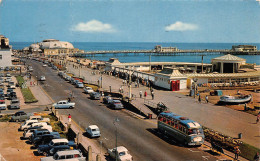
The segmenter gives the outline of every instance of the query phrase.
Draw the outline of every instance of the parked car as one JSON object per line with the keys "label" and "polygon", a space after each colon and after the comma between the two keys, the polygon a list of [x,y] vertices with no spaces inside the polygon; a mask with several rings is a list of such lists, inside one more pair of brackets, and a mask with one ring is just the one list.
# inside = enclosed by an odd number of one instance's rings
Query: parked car
{"label": "parked car", "polygon": [[123,109],[124,108],[123,105],[120,100],[113,100],[110,105],[112,108],[117,109]]}
{"label": "parked car", "polygon": [[9,101],[10,100],[14,100],[17,99],[17,96],[15,92],[11,92],[8,96]]}
{"label": "parked car", "polygon": [[84,90],[85,93],[89,94],[95,91],[90,87],[85,87]]}
{"label": "parked car", "polygon": [[45,64],[43,64],[43,67],[47,67],[47,65]]}
{"label": "parked car", "polygon": [[54,147],[49,151],[50,152],[46,155],[49,156],[53,156],[56,152],[61,151],[65,151],[70,150],[70,146],[66,145],[62,145]]}
{"label": "parked car", "polygon": [[26,130],[24,130],[23,137],[25,139],[29,139],[33,133],[34,131],[42,129],[45,129],[49,131],[49,129],[51,129],[53,128],[49,125],[45,126],[38,126],[30,127]]}
{"label": "parked car", "polygon": [[45,134],[50,134],[49,130],[45,129],[37,129],[39,130],[35,130],[31,136],[30,135],[29,140],[32,144],[34,141],[34,139]]}
{"label": "parked car", "polygon": [[7,106],[5,102],[6,101],[1,99],[0,102],[0,110],[6,110]]}
{"label": "parked car", "polygon": [[17,88],[15,87],[15,83],[13,82],[8,82],[7,88],[8,87],[12,89],[13,89]]}
{"label": "parked car", "polygon": [[91,94],[90,92],[90,98],[93,99],[99,100],[101,96],[100,93],[96,92],[92,92]]}
{"label": "parked car", "polygon": [[93,138],[94,137],[100,137],[101,134],[99,129],[97,125],[91,125],[86,128],[86,133],[89,137]]}
{"label": "parked car", "polygon": [[76,87],[79,88],[84,88],[84,84],[81,82],[77,82]]}
{"label": "parked car", "polygon": [[73,102],[68,102],[68,100],[62,100],[58,102],[53,104],[54,107],[57,108],[70,108],[71,109],[75,107],[75,103]]}
{"label": "parked car", "polygon": [[38,122],[38,120],[26,120],[25,122],[21,124],[19,130],[25,130],[29,128],[29,126],[30,128],[32,124]]}
{"label": "parked car", "polygon": [[41,76],[40,79],[40,81],[45,81],[46,79],[46,77],[45,76]]}
{"label": "parked car", "polygon": [[68,76],[68,74],[65,78],[66,81],[70,81],[71,80],[71,76]]}
{"label": "parked car", "polygon": [[14,92],[12,88],[8,88],[6,92],[6,97],[10,97],[8,96],[12,93],[10,92]]}
{"label": "parked car", "polygon": [[50,134],[45,134],[34,139],[33,144],[34,147],[38,147],[40,145],[44,145],[48,144],[54,139],[58,139],[60,138],[60,134],[57,132],[50,132]]}
{"label": "parked car", "polygon": [[11,117],[11,121],[22,121],[26,120],[31,116],[34,114],[30,113],[26,113],[23,111],[19,111],[17,112]]}
{"label": "parked car", "polygon": [[46,157],[39,159],[42,161],[49,161],[62,160],[66,161],[64,160],[79,161],[85,161],[86,159],[86,157],[83,157],[83,156],[79,150],[68,150],[66,151],[59,151],[55,154],[53,155],[55,156]]}
{"label": "parked car", "polygon": [[12,81],[11,77],[7,77],[5,80],[5,82],[11,82]]}
{"label": "parked car", "polygon": [[130,155],[128,150],[123,146],[119,146],[119,147],[111,149],[108,149],[108,153],[110,157],[119,161],[133,161],[133,157]]}
{"label": "parked car", "polygon": [[75,141],[68,141],[68,140],[64,138],[59,138],[61,139],[53,139],[49,144],[43,145],[39,145],[38,149],[37,149],[39,154],[44,154],[45,152],[45,154],[49,153],[49,152],[53,147],[57,147],[63,145],[67,145],[75,148],[76,146],[74,142]]}
{"label": "parked car", "polygon": [[20,103],[19,99],[15,98],[17,99],[13,99],[12,98],[11,103],[8,108],[11,109],[20,109]]}
{"label": "parked car", "polygon": [[108,104],[112,103],[113,99],[113,98],[109,96],[105,96],[103,99],[103,103]]}

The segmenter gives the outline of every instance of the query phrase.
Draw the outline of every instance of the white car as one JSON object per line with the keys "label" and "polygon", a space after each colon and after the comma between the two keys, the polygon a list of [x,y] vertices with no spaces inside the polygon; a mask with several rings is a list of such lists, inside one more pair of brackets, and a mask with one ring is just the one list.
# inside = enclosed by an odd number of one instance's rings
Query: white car
{"label": "white car", "polygon": [[85,87],[84,90],[84,92],[89,94],[90,93],[94,92],[94,90],[90,87]]}
{"label": "white car", "polygon": [[35,128],[34,126],[31,130],[29,127],[29,129],[24,131],[23,136],[24,139],[28,139],[33,133],[35,130],[44,129],[46,129],[50,132],[52,132],[52,126],[48,125],[39,125],[38,127],[40,128]]}
{"label": "white car", "polygon": [[119,147],[111,149],[108,149],[108,152],[109,156],[113,158],[114,159],[116,159],[117,156],[117,160],[120,161],[133,161],[133,157],[130,155],[128,150],[123,146],[119,146]]}
{"label": "white car", "polygon": [[0,103],[0,110],[6,110],[7,106],[4,100],[1,100]]}
{"label": "white car", "polygon": [[40,79],[40,81],[45,81],[46,79],[46,77],[45,76],[41,76]]}
{"label": "white car", "polygon": [[97,125],[90,125],[87,129],[86,127],[86,131],[87,135],[91,137],[91,138],[96,137],[100,137],[101,133],[100,135],[100,131]]}
{"label": "white car", "polygon": [[84,88],[84,84],[81,82],[77,82],[76,87],[79,88]]}
{"label": "white car", "polygon": [[60,108],[70,108],[71,109],[75,107],[75,103],[73,102],[69,102],[66,100],[62,100],[58,102],[53,104],[53,107],[54,105],[55,109]]}
{"label": "white car", "polygon": [[30,126],[34,123],[37,123],[39,121],[37,120],[27,120],[22,124],[21,125],[19,129],[21,130],[28,129],[30,127],[32,127]]}
{"label": "white car", "polygon": [[55,152],[57,153],[53,155],[55,156],[45,157],[40,159],[40,161],[52,161],[59,160],[66,161],[64,160],[69,161],[84,161],[86,160],[86,156],[85,158],[78,150],[68,150],[66,151],[61,151]]}
{"label": "white car", "polygon": [[47,67],[47,65],[45,64],[43,64],[43,67]]}

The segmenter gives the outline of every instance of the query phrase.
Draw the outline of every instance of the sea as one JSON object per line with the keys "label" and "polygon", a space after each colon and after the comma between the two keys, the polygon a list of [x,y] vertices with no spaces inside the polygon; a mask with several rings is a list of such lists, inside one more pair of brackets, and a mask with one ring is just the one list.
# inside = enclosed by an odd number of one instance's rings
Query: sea
{"label": "sea", "polygon": [[[149,50],[154,49],[155,45],[160,45],[163,47],[176,47],[183,50],[188,49],[231,49],[233,45],[253,45],[257,46],[258,51],[260,48],[260,43],[188,43],[154,42],[72,42],[75,48],[80,48],[78,49],[86,51],[111,50]],[[118,58],[120,62],[150,62],[149,54],[125,54],[98,54],[85,57],[94,60],[100,60],[107,61],[111,58]],[[151,56],[151,62],[186,62],[201,63],[202,59],[201,53],[196,55],[192,55],[168,56]],[[236,55],[239,57],[246,59],[247,64],[248,63],[260,65],[260,55]],[[22,49],[29,46],[34,42],[10,42],[14,49]],[[203,62],[206,63],[211,63],[211,59],[221,56],[223,54],[217,54],[213,55],[204,53]]]}

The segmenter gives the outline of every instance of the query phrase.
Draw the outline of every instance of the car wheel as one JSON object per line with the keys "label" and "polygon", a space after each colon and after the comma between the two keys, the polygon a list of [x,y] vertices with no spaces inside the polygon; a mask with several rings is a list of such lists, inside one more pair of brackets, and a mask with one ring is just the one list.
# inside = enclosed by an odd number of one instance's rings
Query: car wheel
{"label": "car wheel", "polygon": [[73,107],[71,106],[68,108],[73,109]]}
{"label": "car wheel", "polygon": [[18,118],[16,121],[17,122],[19,122]]}

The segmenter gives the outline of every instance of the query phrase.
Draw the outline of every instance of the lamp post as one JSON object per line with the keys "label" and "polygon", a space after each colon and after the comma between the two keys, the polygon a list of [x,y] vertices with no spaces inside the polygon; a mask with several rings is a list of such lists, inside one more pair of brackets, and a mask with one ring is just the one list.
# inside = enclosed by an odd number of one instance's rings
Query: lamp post
{"label": "lamp post", "polygon": [[194,84],[194,99],[197,92],[196,87],[197,89],[197,83],[195,83],[199,80],[197,78],[193,78]]}
{"label": "lamp post", "polygon": [[115,125],[116,130],[115,129],[116,142],[115,141],[116,145],[115,143],[116,148],[115,155],[116,161],[118,161],[118,159],[117,152],[118,154],[117,149],[117,137],[118,133],[117,130],[118,131],[117,127],[116,122],[119,122],[119,120],[117,116],[113,122],[114,126]]}

